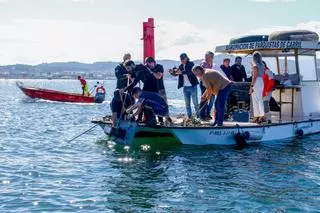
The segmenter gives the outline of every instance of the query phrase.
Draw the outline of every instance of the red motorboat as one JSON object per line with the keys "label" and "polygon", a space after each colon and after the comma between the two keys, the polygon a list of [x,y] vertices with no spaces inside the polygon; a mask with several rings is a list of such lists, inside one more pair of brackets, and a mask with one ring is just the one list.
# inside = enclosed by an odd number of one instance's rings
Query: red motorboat
{"label": "red motorboat", "polygon": [[43,99],[52,101],[67,102],[88,103],[102,103],[105,99],[105,90],[103,86],[99,86],[96,88],[96,92],[95,96],[84,96],[80,94],[63,92],[54,90],[45,89],[33,87],[27,87],[21,82],[16,82],[17,86],[23,91],[23,93],[29,97],[34,98]]}

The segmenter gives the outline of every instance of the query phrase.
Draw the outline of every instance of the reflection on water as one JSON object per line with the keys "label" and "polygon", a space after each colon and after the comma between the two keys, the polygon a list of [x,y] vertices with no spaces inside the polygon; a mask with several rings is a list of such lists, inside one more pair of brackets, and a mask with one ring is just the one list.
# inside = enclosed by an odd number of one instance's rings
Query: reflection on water
{"label": "reflection on water", "polygon": [[[232,147],[216,146],[182,146],[171,138],[142,138],[134,148],[116,145],[104,136],[101,129],[97,128],[68,144],[69,139],[91,127],[90,120],[93,116],[109,114],[109,103],[89,105],[50,103],[42,101],[26,102],[26,97],[14,86],[14,81],[0,80],[0,108],[2,112],[0,122],[0,212],[46,212],[50,211],[61,212],[77,211],[82,212],[284,212],[315,212],[319,210],[320,173],[319,134],[302,140],[284,141],[271,144],[257,144],[238,151]],[[176,82],[166,82],[170,99],[177,101],[170,103],[172,112],[184,114],[182,91],[176,91]],[[53,81],[28,80],[31,85],[48,85],[53,89],[78,90],[78,81]],[[114,85],[114,81],[106,81],[107,89],[107,101],[110,101]]]}

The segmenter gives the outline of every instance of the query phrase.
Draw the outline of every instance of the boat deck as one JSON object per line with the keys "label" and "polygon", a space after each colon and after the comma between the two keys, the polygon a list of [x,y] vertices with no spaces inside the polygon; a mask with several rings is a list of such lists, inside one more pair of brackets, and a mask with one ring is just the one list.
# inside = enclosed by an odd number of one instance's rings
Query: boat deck
{"label": "boat deck", "polygon": [[[180,128],[208,128],[213,127],[210,125],[210,121],[201,121],[197,119],[191,119],[187,121],[184,115],[180,115],[176,116],[171,116],[172,121],[172,123],[165,122],[162,126],[158,122],[157,125],[151,127],[158,128],[173,128],[171,127]],[[272,118],[272,123],[270,124],[267,123],[259,124],[248,122],[225,121],[224,120],[223,127],[249,127],[266,126],[270,126],[283,124],[288,123],[303,122],[312,119],[320,119],[319,115],[312,118],[309,118],[311,117],[301,119],[297,119],[294,121],[288,118],[289,119],[284,119],[280,121],[278,115],[273,115]],[[105,116],[107,117],[92,119],[92,123],[98,124],[104,123],[102,124],[112,125],[111,116]],[[148,127],[143,123],[137,123],[137,126],[142,127]]]}
{"label": "boat deck", "polygon": [[[187,121],[184,117],[178,116],[173,116],[175,117],[171,117],[172,121],[172,123],[165,122],[162,126],[158,122],[156,126],[153,127],[213,127],[210,125],[210,121],[191,120]],[[244,127],[253,126],[258,126],[258,124],[247,122],[239,122],[229,121],[225,121],[223,125],[225,127],[229,127],[240,126]],[[113,124],[110,117],[104,117],[102,118],[93,119],[92,122],[97,124],[99,123],[103,123],[109,125]],[[143,123],[138,123],[138,126],[142,127],[146,127],[147,126]]]}

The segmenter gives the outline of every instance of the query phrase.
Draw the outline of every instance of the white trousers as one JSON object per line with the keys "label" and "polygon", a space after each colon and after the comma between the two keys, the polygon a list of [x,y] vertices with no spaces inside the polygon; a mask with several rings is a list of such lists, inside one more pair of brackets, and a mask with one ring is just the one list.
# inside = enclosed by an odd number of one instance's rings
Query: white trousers
{"label": "white trousers", "polygon": [[265,115],[264,110],[264,106],[263,95],[264,83],[262,78],[258,77],[256,80],[255,84],[253,88],[253,92],[251,95],[252,99],[253,113],[254,117],[261,117]]}

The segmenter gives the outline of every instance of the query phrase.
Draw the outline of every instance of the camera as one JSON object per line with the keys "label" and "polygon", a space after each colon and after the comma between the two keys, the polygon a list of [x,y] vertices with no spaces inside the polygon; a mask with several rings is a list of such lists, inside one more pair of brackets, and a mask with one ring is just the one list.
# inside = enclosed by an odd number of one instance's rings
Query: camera
{"label": "camera", "polygon": [[173,67],[173,68],[168,70],[169,73],[174,76],[178,76],[177,75],[178,68],[177,67]]}

